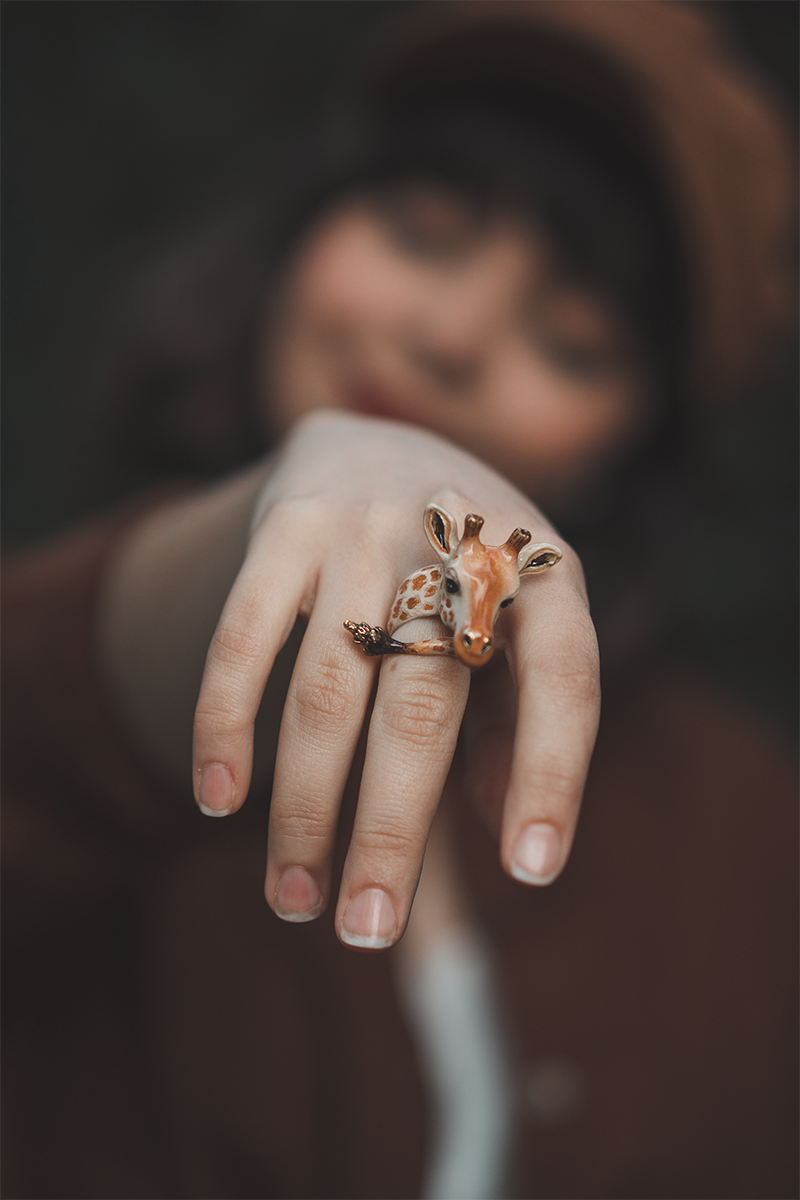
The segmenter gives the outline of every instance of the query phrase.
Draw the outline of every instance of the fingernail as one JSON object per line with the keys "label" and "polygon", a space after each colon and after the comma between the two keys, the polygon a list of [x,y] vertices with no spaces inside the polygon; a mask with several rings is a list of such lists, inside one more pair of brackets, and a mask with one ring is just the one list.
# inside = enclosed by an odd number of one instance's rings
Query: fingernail
{"label": "fingernail", "polygon": [[369,888],[359,894],[352,899],[344,915],[340,932],[341,939],[348,945],[365,948],[376,949],[386,948],[393,945],[396,920],[394,908],[390,899],[385,892],[377,888]]}
{"label": "fingernail", "polygon": [[536,823],[528,826],[520,835],[514,848],[511,863],[511,873],[515,879],[530,884],[544,885],[552,881],[558,872],[562,858],[561,841],[555,829],[550,824]]}
{"label": "fingernail", "polygon": [[308,871],[298,865],[285,870],[280,877],[274,903],[274,911],[282,920],[298,923],[314,920],[321,913],[323,906],[323,896],[317,883]]}
{"label": "fingernail", "polygon": [[205,815],[215,817],[221,817],[226,815],[230,812],[233,793],[233,780],[230,772],[227,767],[219,763],[212,763],[203,768],[199,785],[198,806]]}

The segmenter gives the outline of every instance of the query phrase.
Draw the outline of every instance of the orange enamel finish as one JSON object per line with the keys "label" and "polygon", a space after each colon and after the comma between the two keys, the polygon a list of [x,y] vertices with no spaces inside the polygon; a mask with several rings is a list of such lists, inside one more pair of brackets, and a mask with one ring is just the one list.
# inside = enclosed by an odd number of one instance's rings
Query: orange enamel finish
{"label": "orange enamel finish", "polygon": [[454,640],[454,649],[459,658],[472,668],[490,661],[493,650],[493,625],[501,602],[518,591],[519,582],[517,556],[508,544],[500,547],[484,546],[476,535],[461,542],[449,565],[461,584],[461,592],[468,601],[468,614],[465,622],[457,631]]}
{"label": "orange enamel finish", "polygon": [[[473,669],[490,661],[493,651],[493,628],[501,603],[516,596],[520,583],[520,552],[532,540],[528,530],[515,529],[502,546],[486,546],[479,539],[484,519],[472,513],[465,520],[464,535],[455,547],[451,549],[450,533],[456,529],[455,521],[448,513],[432,505],[426,512],[426,530],[430,542],[440,555],[442,562],[417,571],[402,582],[397,591],[387,626],[390,637],[401,623],[436,613],[454,636],[409,643],[408,653],[431,654],[454,654]],[[427,525],[432,508],[438,516],[440,526],[447,524],[447,538],[438,538],[439,531]],[[558,549],[542,542],[541,548],[555,552],[552,565],[562,556]],[[448,579],[457,585],[454,591],[447,592]]]}

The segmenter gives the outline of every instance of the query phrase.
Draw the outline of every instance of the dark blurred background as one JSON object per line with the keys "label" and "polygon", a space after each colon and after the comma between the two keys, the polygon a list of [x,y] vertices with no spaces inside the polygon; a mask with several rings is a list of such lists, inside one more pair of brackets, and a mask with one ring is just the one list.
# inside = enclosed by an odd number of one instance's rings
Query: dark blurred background
{"label": "dark blurred background", "polygon": [[[2,7],[3,392],[2,523],[5,548],[19,547],[57,530],[114,498],[89,459],[91,409],[82,403],[82,391],[106,317],[140,262],[176,237],[190,222],[221,203],[255,162],[267,163],[312,126],[333,81],[369,31],[407,9],[411,0],[162,0],[4,0]],[[691,471],[693,517],[690,531],[681,530],[679,571],[686,577],[685,655],[793,730],[796,692],[797,404],[796,351],[791,349],[765,379],[724,409],[697,413]],[[739,52],[781,97],[792,115],[797,112],[798,6],[795,0],[715,0],[710,6]]]}

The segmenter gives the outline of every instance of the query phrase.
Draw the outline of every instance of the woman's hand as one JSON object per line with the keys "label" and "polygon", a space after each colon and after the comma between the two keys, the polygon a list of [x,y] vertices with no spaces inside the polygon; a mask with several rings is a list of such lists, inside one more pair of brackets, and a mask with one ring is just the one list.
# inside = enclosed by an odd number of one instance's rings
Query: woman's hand
{"label": "woman's hand", "polygon": [[[472,510],[485,516],[483,541],[499,545],[518,524],[531,529],[534,541],[555,540],[565,551],[558,569],[522,583],[516,604],[499,618],[495,632],[511,672],[488,667],[474,691],[469,742],[474,755],[473,781],[479,802],[499,826],[503,866],[526,884],[547,884],[561,871],[571,844],[599,714],[598,655],[579,561],[527,499],[495,472],[451,444],[417,429],[328,411],[304,419],[289,436],[255,507],[248,552],[224,609],[209,650],[194,724],[195,797],[206,813],[227,814],[242,806],[250,783],[254,719],[275,658],[300,613],[309,620],[284,705],[271,808],[266,896],[276,913],[287,920],[308,921],[322,912],[330,898],[332,856],[340,802],[372,696],[380,660],[366,658],[341,626],[345,618],[383,625],[400,580],[432,558],[422,530],[422,512],[430,500],[446,506],[460,521]],[[336,928],[342,942],[371,949],[387,947],[400,938],[409,915],[430,826],[448,774],[470,689],[470,671],[454,658],[408,656],[383,660],[371,714],[356,816],[338,901]],[[413,622],[411,638],[430,636],[422,622]]]}

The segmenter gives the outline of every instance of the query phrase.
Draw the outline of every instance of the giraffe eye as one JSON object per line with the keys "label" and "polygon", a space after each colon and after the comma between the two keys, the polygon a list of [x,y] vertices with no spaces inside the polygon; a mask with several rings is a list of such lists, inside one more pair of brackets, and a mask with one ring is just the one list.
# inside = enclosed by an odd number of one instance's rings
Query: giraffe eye
{"label": "giraffe eye", "polygon": [[506,608],[513,603],[515,597],[510,597],[501,602],[500,608]]}
{"label": "giraffe eye", "polygon": [[446,592],[452,595],[459,593],[460,587],[457,581],[451,577],[447,577],[445,581],[445,588]]}

